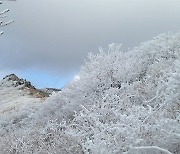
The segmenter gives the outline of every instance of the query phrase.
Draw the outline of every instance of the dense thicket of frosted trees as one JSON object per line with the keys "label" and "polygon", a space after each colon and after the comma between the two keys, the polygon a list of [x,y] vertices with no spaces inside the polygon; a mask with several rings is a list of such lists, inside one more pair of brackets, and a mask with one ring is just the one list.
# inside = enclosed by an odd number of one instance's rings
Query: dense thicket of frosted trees
{"label": "dense thicket of frosted trees", "polygon": [[[98,55],[89,54],[88,59],[78,75],[78,79],[73,81],[59,93],[51,96],[40,110],[23,119],[16,125],[3,128],[9,131],[3,140],[4,146],[0,148],[5,151],[11,149],[11,151],[29,153],[84,153],[101,154],[124,153],[128,154],[155,153],[172,153],[176,154],[180,153],[180,59],[180,33],[175,34],[163,34],[156,37],[152,40],[141,44],[141,46],[128,51],[123,51],[120,44],[112,44],[106,49],[101,49]],[[13,127],[14,132],[10,132]]]}

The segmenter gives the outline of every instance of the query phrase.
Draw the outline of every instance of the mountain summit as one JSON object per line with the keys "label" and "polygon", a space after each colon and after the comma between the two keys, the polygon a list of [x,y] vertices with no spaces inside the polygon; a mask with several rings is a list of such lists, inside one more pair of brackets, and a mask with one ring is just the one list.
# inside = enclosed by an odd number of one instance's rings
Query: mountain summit
{"label": "mountain summit", "polygon": [[37,89],[33,86],[32,86],[31,82],[27,81],[25,80],[27,79],[23,79],[18,77],[14,74],[10,74],[10,75],[5,76],[1,82],[1,85],[9,87],[10,86],[17,87],[22,86],[20,87],[26,88]]}
{"label": "mountain summit", "polygon": [[59,92],[60,90],[61,89],[50,88],[38,89],[34,86],[30,83],[32,82],[25,80],[27,79],[19,78],[17,75],[13,74],[9,74],[11,75],[6,75],[0,82],[0,87],[3,88],[1,87],[7,88],[9,87],[14,88],[18,90],[23,90],[28,91],[28,94],[38,98],[44,98],[48,97],[54,92]]}
{"label": "mountain summit", "polygon": [[[16,113],[22,112],[28,109],[29,110],[41,104],[49,95],[46,93],[35,88],[31,83],[32,82],[27,81],[24,79],[20,78],[14,74],[11,74],[6,76],[1,80],[0,81],[0,107],[1,105],[0,112],[0,122],[2,118],[7,120],[10,119],[18,119],[15,117],[19,114]],[[15,120],[11,122],[14,123],[15,123],[16,120]]]}
{"label": "mountain summit", "polygon": [[[54,92],[60,91],[57,89],[50,88],[42,89],[38,89],[34,86],[30,83],[32,82],[25,80],[27,79],[19,78],[17,75],[13,74],[9,74],[11,75],[7,75],[1,80],[0,81],[0,107],[1,105],[0,112],[0,120],[3,116],[7,118],[11,118],[17,115],[16,113],[18,112],[22,112],[24,110],[30,110],[35,107],[40,105],[43,102]],[[17,118],[12,118],[15,119]]]}

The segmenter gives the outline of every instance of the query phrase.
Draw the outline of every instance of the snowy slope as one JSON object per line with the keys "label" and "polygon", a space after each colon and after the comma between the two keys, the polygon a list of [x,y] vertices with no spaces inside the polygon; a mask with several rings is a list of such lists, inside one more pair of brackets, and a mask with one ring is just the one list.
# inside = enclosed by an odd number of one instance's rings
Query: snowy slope
{"label": "snowy slope", "polygon": [[[46,97],[41,94],[36,88],[31,85],[31,83],[25,80],[21,79],[19,79],[16,75],[12,74],[7,76],[0,81],[0,125],[4,120],[7,123],[11,122],[14,123],[17,121],[17,117],[19,117],[22,113],[23,115],[22,119],[23,118],[27,117],[35,108],[42,104],[46,98]],[[23,113],[26,112],[26,114]]]}

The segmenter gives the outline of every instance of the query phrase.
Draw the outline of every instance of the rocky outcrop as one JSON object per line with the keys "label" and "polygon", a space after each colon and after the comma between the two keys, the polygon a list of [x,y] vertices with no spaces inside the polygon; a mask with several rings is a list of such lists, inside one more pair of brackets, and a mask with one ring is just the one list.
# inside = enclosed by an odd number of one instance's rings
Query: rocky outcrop
{"label": "rocky outcrop", "polygon": [[12,82],[12,86],[18,87],[19,86],[23,86],[23,88],[27,88],[36,89],[31,83],[31,82],[25,80],[27,79],[20,78],[15,75],[15,74],[11,74],[6,76],[2,79],[6,81],[11,81]]}
{"label": "rocky outcrop", "polygon": [[44,98],[48,97],[53,93],[55,92],[56,93],[60,91],[61,91],[61,89],[51,88],[38,89],[34,86],[30,83],[32,82],[27,81],[26,79],[20,78],[14,74],[12,74],[5,76],[0,82],[0,86],[3,87],[1,86],[8,87],[15,87],[20,90],[27,90],[29,91],[29,95],[30,95],[40,98]]}
{"label": "rocky outcrop", "polygon": [[29,95],[39,98],[42,98],[49,97],[49,93],[46,92],[38,89],[34,87],[31,83],[32,82],[27,81],[26,79],[20,78],[14,74],[10,74],[10,75],[5,76],[1,82],[0,81],[0,86],[9,87],[15,87],[20,90],[27,90]]}

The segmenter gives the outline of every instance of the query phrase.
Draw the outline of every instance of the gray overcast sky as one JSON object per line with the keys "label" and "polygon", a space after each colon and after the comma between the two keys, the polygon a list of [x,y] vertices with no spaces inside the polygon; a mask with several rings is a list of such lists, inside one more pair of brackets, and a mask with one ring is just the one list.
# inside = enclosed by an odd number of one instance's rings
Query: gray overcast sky
{"label": "gray overcast sky", "polygon": [[[9,8],[11,11],[8,18],[15,20],[15,23],[7,27],[3,28],[5,35],[0,38],[0,77],[9,72],[19,72],[19,74],[30,74],[34,72],[42,72],[50,76],[56,75],[57,78],[70,79],[79,69],[87,55],[88,52],[97,52],[100,46],[105,47],[110,43],[123,43],[127,47],[131,47],[138,46],[140,43],[151,39],[158,34],[170,31],[173,32],[178,32],[180,28],[180,0],[18,0],[15,2],[6,2],[1,8]],[[35,80],[40,80],[37,75]],[[44,85],[39,84],[39,86],[46,86],[45,82]]]}

